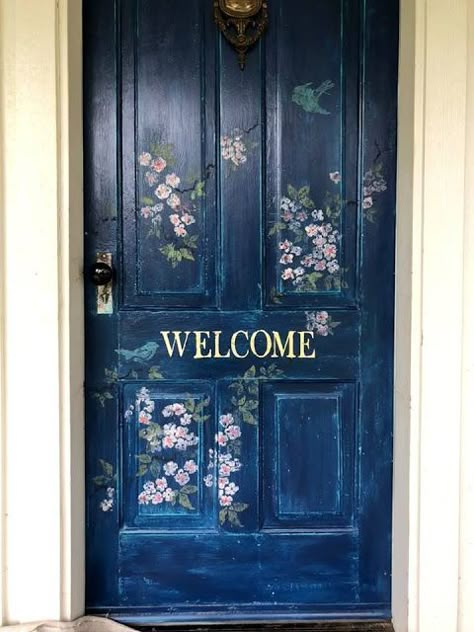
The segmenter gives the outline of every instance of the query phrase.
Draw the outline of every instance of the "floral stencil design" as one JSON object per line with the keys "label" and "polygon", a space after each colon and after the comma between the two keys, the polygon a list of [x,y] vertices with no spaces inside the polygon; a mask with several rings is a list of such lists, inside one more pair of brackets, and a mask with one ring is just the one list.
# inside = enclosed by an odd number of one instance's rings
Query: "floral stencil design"
{"label": "floral stencil design", "polygon": [[[357,204],[343,199],[339,191],[343,179],[339,171],[329,172],[329,178],[335,190],[327,191],[320,208],[317,208],[310,195],[310,189],[307,185],[299,189],[289,184],[287,195],[280,199],[279,219],[269,231],[269,236],[278,235],[278,255],[281,279],[285,288],[292,287],[298,292],[311,292],[337,290],[347,287],[342,274],[347,271],[341,268],[339,251],[341,239],[338,227],[342,210],[350,204]],[[365,219],[374,223],[377,214],[376,203],[378,195],[387,190],[387,184],[383,174],[383,165],[378,155],[372,166],[364,175],[362,208]],[[274,303],[281,302],[282,293],[273,287],[271,299]]]}
{"label": "floral stencil design", "polygon": [[342,323],[333,321],[332,316],[329,315],[327,311],[319,311],[317,312],[306,312],[306,321],[307,319],[306,327],[308,331],[314,331],[316,335],[325,337],[329,335],[334,335],[334,329]]}
{"label": "floral stencil design", "polygon": [[141,219],[151,225],[147,237],[156,237],[163,243],[159,250],[174,267],[184,261],[195,261],[194,252],[198,247],[198,234],[196,213],[198,209],[195,201],[205,196],[205,181],[196,180],[188,186],[183,186],[183,178],[173,170],[174,161],[172,145],[156,144],[148,151],[141,153],[138,158],[139,166],[142,172],[143,186],[150,192],[142,198],[142,205],[140,212]]}
{"label": "floral stencil design", "polygon": [[255,427],[258,422],[257,417],[259,405],[259,380],[281,377],[284,373],[273,364],[268,367],[260,367],[258,374],[255,366],[250,367],[241,377],[230,383],[228,388],[230,397],[228,408],[219,416],[219,427],[215,438],[216,442],[216,448],[209,451],[208,473],[204,478],[204,483],[209,487],[217,486],[220,509],[219,514],[219,521],[221,525],[228,524],[235,527],[243,527],[239,515],[249,507],[248,503],[237,501],[237,496],[240,490],[237,475],[245,465],[241,460],[242,450],[243,424],[247,424]]}
{"label": "floral stencil design", "polygon": [[363,181],[363,197],[362,206],[365,218],[369,221],[374,222],[377,213],[375,204],[376,204],[377,195],[387,190],[387,184],[383,174],[383,166],[381,161],[376,161],[373,167],[366,172]]}
{"label": "floral stencil design", "polygon": [[104,387],[96,392],[92,393],[92,397],[99,403],[102,408],[105,408],[107,401],[114,399],[115,395],[115,387],[117,383],[118,379],[118,374],[116,368],[110,369],[104,368]]}
{"label": "floral stencil design", "polygon": [[233,167],[236,169],[247,162],[247,147],[243,140],[243,132],[235,129],[233,135],[225,135],[221,137],[221,155],[224,161],[230,161]]}
{"label": "floral stencil design", "polygon": [[135,406],[131,405],[124,415],[128,421],[135,415],[140,426],[139,436],[145,446],[144,451],[137,455],[138,467],[137,477],[152,476],[142,484],[142,489],[138,495],[138,504],[145,505],[178,504],[185,509],[193,511],[195,509],[190,498],[198,492],[197,479],[199,469],[197,463],[199,438],[196,433],[196,424],[207,420],[209,416],[203,413],[210,402],[209,398],[198,402],[191,398],[184,401],[178,401],[164,406],[160,412],[160,423],[154,421],[155,413],[155,401],[151,399],[149,390],[143,386],[138,392]]}
{"label": "floral stencil design", "polygon": [[114,508],[115,500],[115,489],[117,477],[114,473],[113,465],[101,458],[99,462],[102,472],[101,474],[93,478],[93,485],[99,490],[104,490],[105,496],[100,502],[100,508],[105,514]]}
{"label": "floral stencil design", "polygon": [[280,204],[280,218],[270,231],[270,235],[278,234],[279,263],[281,267],[280,275],[285,284],[293,286],[297,292],[312,292],[321,290],[321,283],[326,290],[341,288],[341,271],[338,257],[340,233],[329,219],[334,212],[337,198],[327,201],[325,210],[316,208],[310,196],[310,189],[307,185],[299,189],[289,184],[287,196],[282,197]]}

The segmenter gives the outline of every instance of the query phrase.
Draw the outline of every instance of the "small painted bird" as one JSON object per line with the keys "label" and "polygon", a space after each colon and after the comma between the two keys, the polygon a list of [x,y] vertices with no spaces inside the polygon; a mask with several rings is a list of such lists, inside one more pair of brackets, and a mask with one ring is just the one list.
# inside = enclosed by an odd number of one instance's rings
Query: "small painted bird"
{"label": "small painted bird", "polygon": [[292,96],[292,101],[302,107],[305,112],[324,115],[328,115],[331,113],[322,107],[320,103],[322,96],[329,95],[331,89],[335,88],[335,84],[330,80],[326,80],[314,89],[312,82],[301,85],[294,88]]}
{"label": "small painted bird", "polygon": [[134,362],[143,364],[151,360],[155,356],[159,346],[156,342],[148,342],[140,347],[134,350],[119,349],[115,350],[118,355],[123,357],[125,361],[130,362]]}

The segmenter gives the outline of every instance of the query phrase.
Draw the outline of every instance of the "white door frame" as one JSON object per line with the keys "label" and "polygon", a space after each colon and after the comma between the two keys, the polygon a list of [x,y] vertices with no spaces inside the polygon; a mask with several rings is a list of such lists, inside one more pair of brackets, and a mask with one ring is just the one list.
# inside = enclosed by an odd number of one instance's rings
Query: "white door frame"
{"label": "white door frame", "polygon": [[[0,344],[0,534],[4,545],[0,549],[0,620],[5,624],[47,619],[69,620],[84,614],[84,460],[82,250],[82,81],[81,0],[0,0]],[[401,0],[400,102],[396,293],[396,350],[394,483],[393,604],[396,632],[471,632],[474,622],[474,467],[470,448],[474,442],[474,285],[474,0]]]}

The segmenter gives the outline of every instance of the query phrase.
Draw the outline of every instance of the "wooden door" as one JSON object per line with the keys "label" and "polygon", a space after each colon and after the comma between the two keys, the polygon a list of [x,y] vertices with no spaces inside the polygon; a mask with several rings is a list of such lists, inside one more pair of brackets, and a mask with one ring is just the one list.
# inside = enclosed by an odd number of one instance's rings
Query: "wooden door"
{"label": "wooden door", "polygon": [[[217,33],[211,0],[85,0],[85,220],[87,332],[87,611],[135,623],[304,620],[332,618],[390,619],[394,246],[398,3],[394,0],[269,0],[269,29],[240,70],[233,48]],[[96,288],[88,270],[98,259],[114,268],[113,283]]]}

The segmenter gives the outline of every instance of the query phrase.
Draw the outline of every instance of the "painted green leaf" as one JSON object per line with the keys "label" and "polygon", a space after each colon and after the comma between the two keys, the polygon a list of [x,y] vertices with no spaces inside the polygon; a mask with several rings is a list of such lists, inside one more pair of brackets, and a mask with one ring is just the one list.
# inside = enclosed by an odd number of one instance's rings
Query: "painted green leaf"
{"label": "painted green leaf", "polygon": [[228,519],[231,524],[235,526],[241,527],[243,526],[239,519],[238,514],[234,511],[230,509],[228,511]]}
{"label": "painted green leaf", "polygon": [[243,410],[242,413],[242,418],[244,422],[253,425],[257,425],[257,421],[253,414],[247,410]]}
{"label": "painted green leaf", "polygon": [[219,510],[219,521],[222,526],[225,522],[227,517],[228,511],[228,509],[226,508]]}
{"label": "painted green leaf", "polygon": [[110,478],[106,476],[100,475],[102,476],[97,476],[92,479],[93,483],[98,487],[102,487],[107,486],[110,481]]}
{"label": "painted green leaf", "polygon": [[140,463],[143,463],[148,464],[152,462],[152,459],[150,455],[144,454],[139,454],[141,455],[137,455],[137,458]]}
{"label": "painted green leaf", "polygon": [[255,366],[251,366],[244,374],[244,378],[254,378],[256,375],[256,368]]}
{"label": "painted green leaf", "polygon": [[159,366],[152,366],[148,371],[148,378],[151,380],[155,380],[164,379],[163,375],[160,371]]}
{"label": "painted green leaf", "polygon": [[136,475],[138,477],[144,476],[148,471],[148,469],[149,469],[147,464],[141,464],[139,467],[139,468]]}
{"label": "painted green leaf", "polygon": [[180,491],[185,494],[192,494],[197,493],[198,489],[198,487],[194,485],[186,485],[182,487]]}
{"label": "painted green leaf", "polygon": [[111,477],[113,476],[113,465],[106,461],[102,459],[99,459],[100,464],[105,475]]}
{"label": "painted green leaf", "polygon": [[188,497],[189,496],[184,493],[179,493],[178,497],[178,501],[181,506],[187,509],[191,510],[195,510],[195,509]]}

